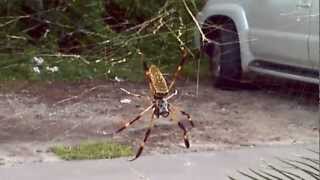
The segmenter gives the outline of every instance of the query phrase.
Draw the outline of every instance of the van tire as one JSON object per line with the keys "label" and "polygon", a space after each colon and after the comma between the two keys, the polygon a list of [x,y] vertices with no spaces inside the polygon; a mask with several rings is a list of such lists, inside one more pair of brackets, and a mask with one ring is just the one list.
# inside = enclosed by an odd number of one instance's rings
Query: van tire
{"label": "van tire", "polygon": [[210,70],[211,72],[213,85],[218,88],[225,89],[232,89],[237,88],[237,86],[240,82],[242,74],[241,62],[240,47],[239,39],[237,31],[235,26],[233,22],[229,19],[217,24],[208,22],[204,24],[209,27],[203,29],[206,36],[211,42],[205,43],[204,42],[203,49],[209,57],[210,65]]}

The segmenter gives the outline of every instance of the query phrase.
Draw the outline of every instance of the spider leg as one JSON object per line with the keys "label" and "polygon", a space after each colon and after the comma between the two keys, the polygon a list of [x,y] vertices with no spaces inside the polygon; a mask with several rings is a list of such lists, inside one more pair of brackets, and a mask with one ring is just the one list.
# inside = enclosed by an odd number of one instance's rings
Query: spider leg
{"label": "spider leg", "polygon": [[144,55],[139,49],[137,53],[142,57],[140,59],[142,63],[145,76],[146,79],[148,83],[150,82],[149,79],[149,68],[145,60],[144,59]]}
{"label": "spider leg", "polygon": [[176,89],[174,93],[173,93],[169,96],[165,98],[165,100],[169,100],[170,99],[178,94],[178,91]]}
{"label": "spider leg", "polygon": [[122,131],[128,127],[136,121],[140,119],[144,114],[152,108],[153,108],[154,105],[151,105],[148,107],[140,113],[140,114],[130,121],[129,121],[122,126],[122,127],[115,131],[115,133],[118,133]]}
{"label": "spider leg", "polygon": [[182,48],[182,57],[180,63],[179,63],[173,76],[173,78],[169,86],[169,91],[170,91],[175,83],[176,80],[179,74],[182,69],[182,67],[185,63],[187,59],[187,50],[184,48]]}
{"label": "spider leg", "polygon": [[[183,123],[180,121],[177,122],[177,123],[180,128],[182,129],[183,133],[183,137],[186,148],[189,148],[190,146],[189,140],[188,137],[188,131],[185,127]],[[176,113],[176,110],[173,108],[171,108],[171,118],[173,121],[177,121],[176,116],[175,117]]]}
{"label": "spider leg", "polygon": [[146,132],[145,133],[144,139],[139,148],[136,154],[136,156],[132,159],[129,161],[133,161],[135,160],[142,154],[145,144],[148,139],[148,138],[151,133],[151,131],[154,126],[154,111],[153,111],[150,123],[148,128]]}
{"label": "spider leg", "polygon": [[191,118],[190,114],[186,112],[181,110],[182,111],[180,111],[182,115],[186,116],[188,120],[189,121],[191,126],[194,127],[194,123]]}
{"label": "spider leg", "polygon": [[150,93],[148,97],[149,100],[152,100],[153,94],[151,91],[151,86],[150,82],[151,82],[150,78],[150,74],[148,65],[147,63],[144,59],[144,54],[139,50],[138,49],[138,53],[141,57],[140,59],[142,63],[143,67],[144,75],[145,75],[145,79],[148,84],[150,88],[148,89],[150,89],[149,93]]}
{"label": "spider leg", "polygon": [[181,108],[177,107],[175,107],[174,110],[177,109],[179,109],[180,113],[184,116],[186,116],[191,126],[194,127],[194,122],[193,122],[191,117],[190,114],[185,111],[181,110]]}
{"label": "spider leg", "polygon": [[190,145],[187,134],[188,132],[185,127],[181,121],[180,122],[179,120],[178,125],[183,131],[183,135],[184,141],[186,148],[189,148],[190,146]]}

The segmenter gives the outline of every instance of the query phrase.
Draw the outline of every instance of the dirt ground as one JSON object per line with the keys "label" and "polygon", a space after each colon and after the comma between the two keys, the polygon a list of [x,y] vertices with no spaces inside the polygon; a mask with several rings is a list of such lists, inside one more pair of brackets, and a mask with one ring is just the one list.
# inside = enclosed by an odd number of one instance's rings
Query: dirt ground
{"label": "dirt ground", "polygon": [[[148,95],[147,85],[140,83],[105,81],[59,82],[36,83],[32,82],[0,82],[0,166],[10,166],[24,163],[50,161],[60,161],[50,151],[50,147],[56,144],[73,144],[88,140],[109,140],[131,145],[136,149],[143,137],[150,115],[148,114],[130,128],[116,135],[111,134],[125,122],[132,118],[150,104],[146,97],[136,97],[125,93],[121,88],[137,94]],[[165,119],[159,119],[148,141],[143,155],[150,154],[206,151],[230,149],[245,146],[257,146],[277,144],[308,143],[317,143],[319,138],[318,97],[318,90],[316,86],[283,82],[269,85],[260,85],[258,89],[245,89],[233,91],[225,91],[213,88],[209,81],[201,81],[198,95],[196,95],[196,82],[184,82],[177,85],[178,95],[172,99],[172,103],[190,113],[195,123],[195,127],[190,132],[191,149],[185,149],[183,142],[182,133],[178,126]]]}

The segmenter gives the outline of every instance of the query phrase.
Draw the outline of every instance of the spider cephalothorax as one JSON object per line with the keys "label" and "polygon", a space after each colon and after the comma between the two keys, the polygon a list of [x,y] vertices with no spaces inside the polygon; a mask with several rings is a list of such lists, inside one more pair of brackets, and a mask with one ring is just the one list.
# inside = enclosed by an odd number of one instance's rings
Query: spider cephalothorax
{"label": "spider cephalothorax", "polygon": [[157,118],[159,118],[161,116],[165,118],[169,116],[170,112],[170,105],[167,100],[163,99],[157,99],[156,101],[155,99],[154,105],[155,105],[154,109],[154,113]]}
{"label": "spider cephalothorax", "polygon": [[[187,134],[188,132],[183,123],[175,118],[172,114],[174,114],[178,111],[167,101],[178,93],[176,91],[170,95],[169,95],[172,90],[174,84],[179,72],[181,71],[182,67],[186,60],[187,56],[187,51],[182,47],[182,58],[173,76],[173,79],[168,87],[167,82],[163,75],[157,66],[153,65],[152,64],[149,68],[147,64],[143,59],[143,54],[141,53],[142,57],[144,70],[145,72],[145,76],[148,82],[152,96],[153,96],[152,104],[143,111],[136,117],[132,120],[126,123],[120,128],[116,132],[116,133],[120,132],[125,129],[136,121],[140,119],[147,111],[152,110],[152,115],[149,127],[146,132],[144,139],[136,155],[132,160],[137,159],[141,154],[143,150],[144,145],[148,138],[154,125],[154,117],[158,118],[161,117],[165,118],[168,117],[172,120],[177,122],[178,126],[182,129],[184,141],[186,146],[188,149],[190,145]],[[192,127],[194,126],[189,114],[184,111],[179,111],[182,115],[187,117]]]}

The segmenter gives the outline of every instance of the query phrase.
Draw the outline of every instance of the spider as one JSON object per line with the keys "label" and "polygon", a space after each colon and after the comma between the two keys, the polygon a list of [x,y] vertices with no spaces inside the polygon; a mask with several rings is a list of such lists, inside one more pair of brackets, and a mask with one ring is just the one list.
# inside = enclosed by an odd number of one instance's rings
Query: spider
{"label": "spider", "polygon": [[[134,158],[129,161],[136,160],[141,154],[144,148],[146,142],[154,126],[155,116],[158,120],[161,117],[165,118],[170,117],[170,120],[176,122],[183,132],[184,143],[187,149],[190,145],[188,138],[188,130],[182,122],[177,120],[174,116],[178,110],[167,101],[173,97],[173,96],[177,95],[177,91],[171,94],[170,94],[180,71],[181,71],[182,67],[186,61],[187,57],[187,52],[185,48],[181,48],[182,52],[182,56],[181,60],[176,69],[175,73],[173,75],[173,79],[168,87],[167,82],[163,75],[157,66],[153,65],[149,66],[147,64],[144,60],[142,52],[138,52],[141,56],[142,61],[144,70],[145,77],[149,85],[150,90],[152,95],[152,104],[141,112],[138,116],[131,120],[126,123],[115,132],[118,133],[127,128],[135,122],[139,120],[144,114],[150,110],[152,110],[152,114],[150,122],[147,130],[146,130],[144,138]],[[194,127],[194,124],[190,117],[189,113],[181,110],[180,113],[187,118],[189,123],[190,123],[191,127]]]}

